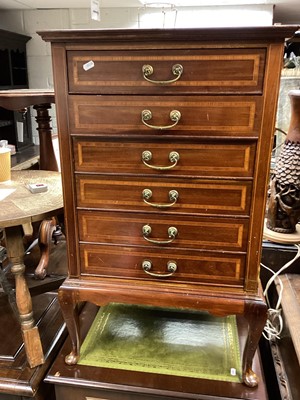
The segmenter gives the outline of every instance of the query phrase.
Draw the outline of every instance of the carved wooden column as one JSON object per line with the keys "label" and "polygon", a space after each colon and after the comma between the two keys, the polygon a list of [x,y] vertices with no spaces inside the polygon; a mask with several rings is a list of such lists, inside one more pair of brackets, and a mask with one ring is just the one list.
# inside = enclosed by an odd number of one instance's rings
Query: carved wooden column
{"label": "carved wooden column", "polygon": [[39,134],[40,150],[40,169],[45,170],[58,171],[58,166],[53,147],[52,138],[52,129],[50,124],[51,118],[48,111],[51,107],[51,103],[45,103],[43,104],[38,104],[33,106],[37,113],[36,120],[38,125],[37,129]]}
{"label": "carved wooden column", "polygon": [[292,90],[288,93],[290,98],[291,108],[291,118],[287,136],[277,162],[273,176],[271,177],[268,204],[267,220],[266,227],[270,230],[280,234],[292,234],[296,232],[296,227],[300,217],[300,90]]}

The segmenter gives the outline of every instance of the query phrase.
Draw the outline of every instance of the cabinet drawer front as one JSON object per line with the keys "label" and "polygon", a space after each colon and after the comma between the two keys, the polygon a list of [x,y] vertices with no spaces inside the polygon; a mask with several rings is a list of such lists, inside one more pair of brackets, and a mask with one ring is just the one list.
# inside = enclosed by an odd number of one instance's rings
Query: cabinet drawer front
{"label": "cabinet drawer front", "polygon": [[79,172],[94,172],[124,174],[147,174],[152,175],[156,173],[162,174],[203,176],[244,177],[252,177],[253,174],[256,143],[251,142],[230,144],[224,142],[207,143],[201,144],[191,143],[160,143],[124,141],[88,140],[74,138],[74,148],[75,170]]}
{"label": "cabinet drawer front", "polygon": [[[81,268],[81,275],[107,276],[128,279],[152,279],[161,281],[165,280],[176,282],[206,283],[242,285],[245,263],[245,256],[211,252],[195,252],[172,249],[171,251],[167,249],[161,249],[158,253],[156,249],[98,245],[86,244],[80,245]],[[157,274],[168,274],[168,262],[174,262],[177,267],[176,271],[170,276],[166,277],[154,277],[146,273],[143,269],[143,262],[150,261],[152,265],[149,272]]]}
{"label": "cabinet drawer front", "polygon": [[108,244],[114,244],[156,247],[160,246],[176,248],[207,249],[211,249],[231,251],[246,251],[247,243],[248,219],[212,218],[184,216],[173,216],[157,214],[151,215],[144,213],[96,212],[78,211],[80,241],[93,242]]}
{"label": "cabinet drawer front", "polygon": [[[252,183],[247,181],[237,181],[193,179],[186,180],[182,179],[176,179],[176,181],[150,178],[134,178],[126,179],[126,177],[86,176],[77,175],[76,181],[77,187],[77,203],[79,207],[106,209],[113,209],[139,211],[162,211],[173,212],[240,215],[249,215]],[[177,200],[174,191],[178,194]]]}
{"label": "cabinet drawer front", "polygon": [[[219,49],[195,50],[174,50],[120,51],[116,52],[108,51],[68,51],[69,92],[73,93],[79,92],[107,94],[149,94],[194,93],[262,93],[265,61],[266,54],[264,49]],[[155,81],[150,83],[147,79]]]}
{"label": "cabinet drawer front", "polygon": [[214,137],[219,136],[242,137],[258,137],[260,129],[260,124],[262,105],[262,97],[228,96],[218,98],[214,97],[184,96],[174,96],[167,99],[155,96],[148,97],[128,96],[74,96],[69,96],[70,128],[72,134],[91,134],[100,136],[115,135],[156,135],[160,137],[174,135]]}

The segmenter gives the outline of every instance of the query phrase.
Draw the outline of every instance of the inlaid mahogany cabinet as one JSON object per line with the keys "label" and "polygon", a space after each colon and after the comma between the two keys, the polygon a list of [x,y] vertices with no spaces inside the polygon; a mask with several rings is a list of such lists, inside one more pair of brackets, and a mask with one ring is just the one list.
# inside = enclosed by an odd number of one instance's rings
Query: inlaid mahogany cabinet
{"label": "inlaid mahogany cabinet", "polygon": [[258,28],[115,30],[71,30],[39,32],[43,39],[51,42],[64,194],[65,217],[68,242],[69,277],[59,289],[60,303],[72,342],[71,352],[66,358],[67,364],[76,364],[80,356],[77,308],[78,302],[87,301],[100,305],[117,302],[205,310],[220,316],[231,314],[244,315],[249,325],[248,339],[243,354],[243,382],[251,387],[257,385],[258,378],[252,368],[252,360],[266,320],[267,308],[260,291],[259,270],[266,194],[279,82],[282,65],[284,39],[292,36],[296,28],[289,26],[256,27]]}

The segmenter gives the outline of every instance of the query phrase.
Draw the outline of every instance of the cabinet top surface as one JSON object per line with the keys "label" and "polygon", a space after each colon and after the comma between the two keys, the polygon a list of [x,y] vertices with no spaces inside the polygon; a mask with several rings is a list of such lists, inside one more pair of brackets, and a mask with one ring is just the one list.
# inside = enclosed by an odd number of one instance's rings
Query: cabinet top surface
{"label": "cabinet top surface", "polygon": [[248,41],[257,40],[281,41],[292,37],[299,28],[297,25],[277,25],[275,26],[241,27],[197,28],[151,29],[84,29],[48,30],[36,32],[46,41],[57,42],[72,42],[101,41],[106,42],[119,41],[123,42],[132,40],[140,42],[162,40],[171,41],[218,41],[222,42],[227,41],[240,41],[244,40]]}

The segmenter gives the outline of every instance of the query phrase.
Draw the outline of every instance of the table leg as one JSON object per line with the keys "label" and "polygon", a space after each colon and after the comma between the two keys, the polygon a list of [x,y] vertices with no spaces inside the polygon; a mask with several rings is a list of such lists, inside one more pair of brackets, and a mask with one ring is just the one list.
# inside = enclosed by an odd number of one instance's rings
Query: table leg
{"label": "table leg", "polygon": [[19,314],[22,333],[25,349],[29,365],[32,368],[44,363],[43,349],[42,348],[39,332],[33,318],[32,303],[30,294],[24,275],[25,268],[23,260],[24,258],[23,233],[21,226],[5,227],[6,247],[8,256],[13,265],[11,270],[15,278],[16,286],[16,301]]}
{"label": "table leg", "polygon": [[51,103],[46,103],[44,104],[34,105],[33,107],[37,113],[36,119],[38,126],[37,130],[39,134],[40,150],[40,169],[45,170],[54,171],[58,171],[58,167],[57,162],[54,151],[52,139],[52,129],[50,125],[51,118],[47,110],[51,108]]}

